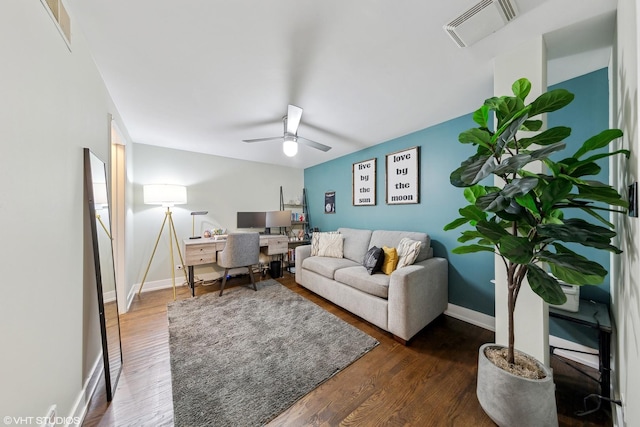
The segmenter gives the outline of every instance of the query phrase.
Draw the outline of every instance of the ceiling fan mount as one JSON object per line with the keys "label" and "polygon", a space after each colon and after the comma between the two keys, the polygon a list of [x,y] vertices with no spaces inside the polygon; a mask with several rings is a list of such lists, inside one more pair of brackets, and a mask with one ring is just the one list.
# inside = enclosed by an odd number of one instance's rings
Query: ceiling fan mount
{"label": "ceiling fan mount", "polygon": [[298,147],[298,143],[300,143],[325,152],[330,150],[332,147],[298,136],[297,133],[303,110],[303,109],[294,105],[289,104],[287,114],[283,118],[284,132],[283,136],[243,140],[243,142],[250,143],[272,141],[279,140],[283,142],[283,150],[286,155],[291,157],[296,155]]}

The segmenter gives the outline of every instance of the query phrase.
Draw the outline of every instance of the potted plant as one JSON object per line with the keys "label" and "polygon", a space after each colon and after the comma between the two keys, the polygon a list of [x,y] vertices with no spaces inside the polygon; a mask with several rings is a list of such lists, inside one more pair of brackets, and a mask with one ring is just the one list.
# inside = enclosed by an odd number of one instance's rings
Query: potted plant
{"label": "potted plant", "polygon": [[[559,281],[580,285],[601,283],[608,272],[602,265],[579,254],[569,247],[576,244],[620,254],[610,240],[616,236],[613,225],[603,215],[609,212],[622,212],[628,204],[615,189],[604,183],[588,178],[602,170],[595,161],[606,157],[621,154],[629,156],[629,150],[608,151],[608,144],[623,135],[619,129],[608,129],[590,138],[573,154],[560,160],[552,160],[550,156],[561,158],[560,152],[566,148],[565,140],[571,133],[571,128],[559,126],[522,137],[521,132],[539,131],[543,123],[536,116],[563,108],[573,100],[574,95],[563,89],[549,90],[529,104],[524,104],[532,84],[522,77],[512,85],[513,96],[491,97],[472,115],[478,126],[462,132],[458,141],[476,146],[476,153],[463,162],[450,176],[451,185],[463,188],[468,204],[459,210],[461,217],[444,226],[446,231],[468,224],[458,239],[463,245],[451,250],[457,255],[484,251],[494,253],[502,259],[506,270],[508,293],[508,346],[503,350],[494,344],[479,349],[478,397],[485,412],[499,425],[544,425],[557,424],[554,389],[550,371],[534,359],[546,379],[520,379],[520,375],[500,369],[507,374],[506,378],[484,378],[488,347],[504,353],[504,364],[508,371],[522,364],[515,349],[514,313],[519,292],[524,282],[548,304],[562,304],[567,300]],[[551,393],[547,407],[539,409],[547,414],[534,415],[535,423],[529,424],[524,418],[533,408],[532,402],[545,402],[535,384],[542,382]],[[527,170],[527,165],[543,161],[547,172],[538,173]],[[532,388],[532,397],[521,391],[512,389],[512,380]],[[592,221],[566,215],[575,210],[586,212]],[[500,187],[495,185],[489,177],[499,177],[504,184]],[[490,113],[494,113],[495,131],[489,128]],[[508,414],[499,414],[504,406]],[[519,402],[530,407],[520,408]],[[503,375],[495,372],[488,375]]]}

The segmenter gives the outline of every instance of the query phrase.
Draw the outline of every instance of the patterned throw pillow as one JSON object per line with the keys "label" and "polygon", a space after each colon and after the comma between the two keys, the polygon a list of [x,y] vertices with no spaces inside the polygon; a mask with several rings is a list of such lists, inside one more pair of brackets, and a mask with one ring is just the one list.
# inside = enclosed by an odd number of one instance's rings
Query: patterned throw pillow
{"label": "patterned throw pillow", "polygon": [[384,274],[389,275],[397,268],[398,260],[399,260],[398,255],[396,248],[390,248],[386,246],[383,246],[384,257],[384,261],[381,270]]}
{"label": "patterned throw pillow", "polygon": [[421,245],[421,241],[412,240],[408,238],[404,238],[400,240],[397,248],[398,258],[398,262],[397,269],[413,264],[418,257]]}
{"label": "patterned throw pillow", "polygon": [[367,270],[370,275],[380,271],[384,260],[384,253],[382,249],[375,246],[371,247],[365,255],[363,262],[363,265]]}
{"label": "patterned throw pillow", "polygon": [[311,244],[311,256],[318,256],[319,248],[320,236],[324,234],[339,234],[339,232],[335,231],[333,232],[314,232],[312,233]]}
{"label": "patterned throw pillow", "polygon": [[318,256],[330,257],[335,258],[343,258],[343,236],[338,233],[321,233],[319,238],[318,245]]}

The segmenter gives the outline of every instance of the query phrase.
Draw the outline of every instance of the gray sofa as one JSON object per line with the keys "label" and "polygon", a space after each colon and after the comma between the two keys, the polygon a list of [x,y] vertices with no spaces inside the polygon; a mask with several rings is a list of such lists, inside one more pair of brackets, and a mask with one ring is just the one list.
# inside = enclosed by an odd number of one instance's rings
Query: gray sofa
{"label": "gray sofa", "polygon": [[[448,303],[448,263],[446,259],[434,257],[429,236],[425,233],[418,232],[370,230],[347,228],[341,228],[337,230],[343,237],[343,258],[335,258],[320,256],[311,256],[311,245],[297,246],[295,255],[296,259],[295,279],[298,284],[340,306],[373,324],[393,334],[394,338],[404,344],[434,319],[444,312]],[[395,270],[389,275],[382,273],[369,274],[362,264],[368,249],[372,247],[397,247],[400,240],[405,237],[422,242],[419,254],[414,264]]]}

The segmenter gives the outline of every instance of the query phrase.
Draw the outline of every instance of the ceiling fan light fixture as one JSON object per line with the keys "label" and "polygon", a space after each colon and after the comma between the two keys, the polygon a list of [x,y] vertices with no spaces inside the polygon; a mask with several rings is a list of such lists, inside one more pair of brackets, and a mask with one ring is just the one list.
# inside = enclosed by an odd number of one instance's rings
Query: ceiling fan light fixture
{"label": "ceiling fan light fixture", "polygon": [[283,147],[283,151],[286,156],[291,157],[295,156],[297,154],[298,148],[297,138],[293,137],[295,136],[286,135],[284,138]]}

